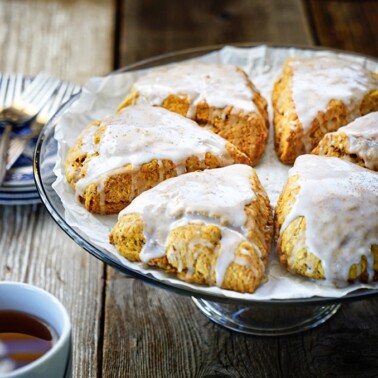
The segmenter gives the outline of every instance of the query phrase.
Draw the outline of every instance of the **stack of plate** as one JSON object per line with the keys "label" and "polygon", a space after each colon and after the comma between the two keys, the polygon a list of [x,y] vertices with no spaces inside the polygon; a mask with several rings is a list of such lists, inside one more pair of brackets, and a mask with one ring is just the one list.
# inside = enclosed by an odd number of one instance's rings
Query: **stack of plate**
{"label": "stack of plate", "polygon": [[[0,205],[22,205],[40,203],[40,198],[35,185],[33,173],[33,159],[37,138],[30,140],[20,156],[7,173],[3,182],[0,186]],[[57,109],[63,104],[80,91],[80,87],[70,83],[62,81],[60,87],[42,109],[41,113],[45,111],[46,117],[50,118]],[[31,81],[30,77],[19,75],[0,75],[1,107],[9,107],[12,99],[8,93],[10,82],[22,82],[20,89],[18,84],[17,88],[22,91]],[[32,132],[32,124],[29,123],[20,127],[13,128],[11,138],[27,136]],[[47,160],[52,171],[55,164],[55,160]],[[3,128],[0,126],[0,139]]]}
{"label": "stack of plate", "polygon": [[7,173],[4,181],[0,188],[0,205],[19,205],[39,203],[40,199],[34,182],[33,171],[33,155],[36,142],[36,139],[32,139],[28,144],[22,154]]}

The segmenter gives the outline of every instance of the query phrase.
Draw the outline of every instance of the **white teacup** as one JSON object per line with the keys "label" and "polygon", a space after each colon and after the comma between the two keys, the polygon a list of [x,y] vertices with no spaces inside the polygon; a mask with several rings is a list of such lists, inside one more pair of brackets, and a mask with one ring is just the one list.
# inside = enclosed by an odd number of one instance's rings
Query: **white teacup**
{"label": "white teacup", "polygon": [[0,282],[0,310],[17,311],[31,315],[41,320],[54,329],[57,334],[57,340],[49,350],[39,358],[24,366],[10,372],[0,372],[0,378],[7,378],[65,378],[71,376],[71,324],[66,310],[62,304],[51,294],[37,287],[27,284],[12,282]]}

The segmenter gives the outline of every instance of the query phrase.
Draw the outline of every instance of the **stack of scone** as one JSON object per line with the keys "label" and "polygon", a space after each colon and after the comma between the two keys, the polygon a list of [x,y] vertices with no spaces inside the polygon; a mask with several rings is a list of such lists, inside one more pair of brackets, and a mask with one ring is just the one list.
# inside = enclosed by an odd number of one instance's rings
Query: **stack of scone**
{"label": "stack of scone", "polygon": [[[254,169],[265,150],[269,132],[269,126],[266,101],[241,69],[234,66],[193,62],[154,70],[137,81],[114,115],[92,123],[85,128],[66,156],[65,174],[79,201],[91,212],[99,214],[119,214],[118,221],[110,235],[110,241],[121,255],[132,261],[163,269],[184,281],[252,294],[266,279],[266,271],[273,233],[273,216],[269,199]],[[280,261],[289,271],[313,278],[339,282],[355,280],[370,281],[378,278],[378,173],[367,169],[377,169],[377,124],[378,106],[378,80],[375,74],[367,71],[357,64],[336,58],[322,57],[310,59],[289,59],[273,89],[275,143],[278,157],[282,162],[292,164],[299,155],[311,152],[326,156],[305,155],[297,159],[278,203],[275,219],[277,250]],[[374,219],[364,223],[364,216]],[[339,128],[356,119],[355,123]]]}
{"label": "stack of scone", "polygon": [[118,109],[118,113],[87,126],[68,153],[65,168],[66,178],[75,191],[77,199],[91,212],[101,214],[120,213],[118,222],[111,233],[110,240],[121,254],[132,261],[142,262],[176,274],[182,280],[251,293],[263,282],[273,233],[272,211],[267,195],[251,165],[257,163],[264,151],[267,142],[269,129],[266,103],[244,72],[236,67],[228,65],[191,63],[152,73],[136,82],[131,93]]}

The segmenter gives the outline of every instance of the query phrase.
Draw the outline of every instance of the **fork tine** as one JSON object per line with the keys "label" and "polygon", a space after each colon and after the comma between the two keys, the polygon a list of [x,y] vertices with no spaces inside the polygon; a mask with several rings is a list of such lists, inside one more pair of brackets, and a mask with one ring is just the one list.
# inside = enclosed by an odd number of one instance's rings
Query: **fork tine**
{"label": "fork tine", "polygon": [[36,92],[35,96],[30,95],[30,99],[26,102],[22,100],[18,103],[18,107],[23,111],[29,114],[35,114],[39,112],[52,96],[56,90],[61,84],[61,80],[51,77],[48,78],[48,79],[39,83],[38,88],[39,92]]}
{"label": "fork tine", "polygon": [[32,80],[32,78],[30,77],[25,77],[24,79],[23,86],[23,90],[24,90],[31,84]]}
{"label": "fork tine", "polygon": [[49,120],[56,112],[62,104],[63,104],[72,96],[73,92],[78,90],[78,87],[74,84],[66,82],[63,82],[59,88],[55,96],[50,100],[46,104],[41,110],[36,119],[37,123],[47,123]]}
{"label": "fork tine", "polygon": [[60,87],[56,95],[53,100],[48,104],[49,106],[41,111],[43,113],[50,117],[54,114],[61,104],[69,86],[68,83],[63,83]]}
{"label": "fork tine", "polygon": [[30,139],[38,134],[43,126],[49,121],[59,108],[63,104],[70,99],[72,95],[80,91],[80,87],[72,83],[62,82],[60,86],[53,97],[48,100],[32,124],[31,133],[21,137],[15,138],[11,141],[7,161],[6,170],[10,169],[14,163],[22,153],[27,145]]}
{"label": "fork tine", "polygon": [[9,107],[12,103],[13,101],[16,88],[15,89],[16,83],[15,76],[13,75],[9,75],[8,86],[6,95],[5,99],[4,104],[5,107]]}
{"label": "fork tine", "polygon": [[59,80],[55,78],[51,78],[43,87],[43,88],[38,95],[36,95],[30,103],[33,106],[39,111],[46,103],[51,97],[53,94],[60,86],[62,82]]}
{"label": "fork tine", "polygon": [[67,95],[64,99],[64,102],[68,101],[72,96],[77,94],[81,89],[81,87],[75,84],[71,84],[70,89],[71,90],[67,91]]}
{"label": "fork tine", "polygon": [[42,72],[42,73],[38,74],[32,81],[29,86],[27,86],[25,90],[22,94],[18,100],[20,100],[27,103],[28,102],[36,96],[43,87],[46,81],[48,81],[49,77],[48,75]]}
{"label": "fork tine", "polygon": [[57,80],[49,77],[48,77],[45,81],[41,82],[37,89],[36,87],[35,90],[32,94],[28,100],[28,103],[37,102],[39,102],[42,97],[43,99],[45,91],[50,87],[51,79],[53,80]]}
{"label": "fork tine", "polygon": [[13,101],[18,97],[20,97],[22,90],[24,78],[19,74],[18,74],[14,76],[14,83],[12,96],[11,101],[12,102],[8,105],[10,106]]}
{"label": "fork tine", "polygon": [[8,81],[8,85],[6,89],[7,91],[5,95],[4,107],[9,107],[17,97],[19,97],[21,92],[22,92],[23,83],[23,79],[22,75],[18,74],[14,75],[8,75],[9,80]]}
{"label": "fork tine", "polygon": [[37,116],[36,120],[39,122],[43,122],[47,121],[47,118],[49,118],[51,113],[53,113],[55,108],[60,101],[61,101],[62,97],[64,94],[67,84],[63,83],[59,88],[55,96],[51,97],[42,108],[41,110]]}
{"label": "fork tine", "polygon": [[66,84],[63,89],[57,96],[52,107],[51,108],[49,114],[51,116],[56,113],[56,112],[59,108],[59,107],[69,100],[73,94],[76,89],[77,89],[75,84],[69,83],[64,83]]}
{"label": "fork tine", "polygon": [[7,90],[9,78],[9,76],[8,74],[4,74],[1,79],[0,94],[0,108],[5,108],[5,101]]}
{"label": "fork tine", "polygon": [[30,139],[16,138],[11,140],[8,152],[8,157],[6,165],[6,170],[9,170],[13,165],[24,150]]}
{"label": "fork tine", "polygon": [[20,74],[16,74],[15,79],[15,88],[14,90],[12,102],[13,102],[15,98],[19,97],[22,91],[23,87],[23,76]]}

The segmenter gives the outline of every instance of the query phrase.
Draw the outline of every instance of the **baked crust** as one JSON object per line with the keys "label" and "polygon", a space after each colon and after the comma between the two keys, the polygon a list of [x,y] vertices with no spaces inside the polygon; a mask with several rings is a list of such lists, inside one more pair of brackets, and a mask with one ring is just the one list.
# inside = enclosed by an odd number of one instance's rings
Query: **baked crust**
{"label": "baked crust", "polygon": [[[245,226],[248,232],[247,240],[242,241],[238,246],[235,252],[235,257],[243,258],[243,264],[239,264],[236,259],[229,265],[225,273],[221,288],[252,294],[265,278],[264,270],[267,265],[273,231],[273,225],[272,212],[269,200],[255,172],[250,178],[251,186],[257,199],[243,208],[247,218]],[[164,256],[147,261],[148,265],[176,274],[179,279],[189,282],[207,285],[215,285],[215,272],[214,268],[217,258],[217,251],[221,242],[222,234],[219,225],[204,223],[196,221],[171,229],[167,242]],[[146,241],[143,231],[145,226],[140,213],[127,213],[120,217],[110,235],[110,241],[116,248],[121,255],[132,261],[141,262],[140,253]],[[196,243],[199,239],[204,242]]]}
{"label": "baked crust", "polygon": [[[292,164],[298,156],[306,153],[310,153],[320,141],[326,133],[335,131],[358,117],[378,110],[378,88],[367,92],[355,109],[348,109],[347,105],[338,99],[332,99],[329,101],[326,109],[320,109],[307,130],[305,132],[298,116],[293,98],[293,69],[291,63],[297,59],[291,57],[285,61],[282,73],[278,80],[274,85],[272,95],[272,103],[274,111],[274,139],[276,151],[279,158],[284,164]],[[378,75],[372,72],[371,76],[378,79]],[[304,138],[310,147],[306,148]]]}
{"label": "baked crust", "polygon": [[331,157],[338,157],[371,170],[378,171],[378,112],[373,112],[357,119],[353,122],[335,132],[327,133],[322,139],[312,152],[312,154]]}
{"label": "baked crust", "polygon": [[[250,89],[251,100],[258,111],[246,112],[229,105],[221,108],[209,105],[205,100],[201,101],[196,105],[194,113],[189,117],[200,125],[214,132],[227,140],[248,156],[251,161],[251,165],[256,165],[264,152],[268,141],[269,131],[269,124],[267,108],[267,103],[249,79],[246,73],[239,68],[235,68],[245,80],[245,84]],[[173,93],[166,96],[158,105],[176,113],[186,116],[193,102],[187,94],[183,93],[177,94]],[[118,112],[128,106],[140,103],[140,94],[134,84],[130,93],[119,106]],[[147,99],[143,99],[143,104],[146,100]]]}
{"label": "baked crust", "polygon": [[334,132],[326,134],[312,152],[312,154],[324,156],[342,158],[366,168],[364,160],[356,154],[348,153],[349,140],[346,134],[342,132]]}

